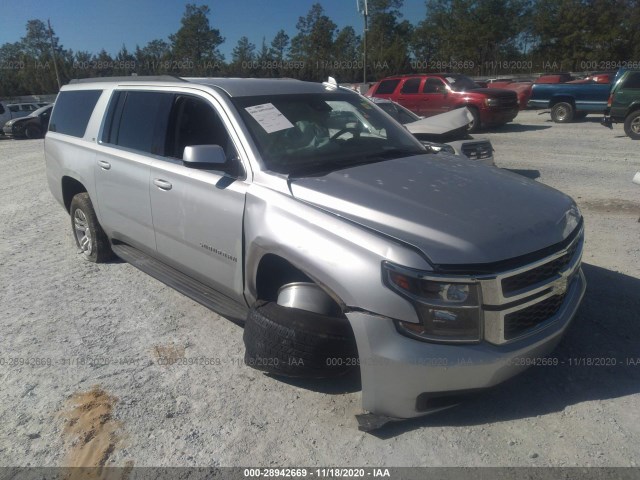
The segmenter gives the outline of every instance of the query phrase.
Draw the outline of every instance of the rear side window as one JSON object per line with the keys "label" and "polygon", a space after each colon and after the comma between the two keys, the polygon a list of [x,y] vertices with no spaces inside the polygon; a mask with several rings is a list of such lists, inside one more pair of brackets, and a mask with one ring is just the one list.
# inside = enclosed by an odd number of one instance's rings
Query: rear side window
{"label": "rear side window", "polygon": [[381,81],[376,90],[375,94],[392,94],[395,90],[401,79],[391,79],[389,80],[385,80]]}
{"label": "rear side window", "polygon": [[104,142],[127,148],[157,155],[162,155],[164,150],[164,133],[166,129],[168,116],[173,100],[173,94],[160,92],[130,91],[126,92],[121,91],[115,93],[111,101],[107,116],[103,138]]}
{"label": "rear side window", "polygon": [[634,89],[639,89],[640,87],[640,72],[635,72],[628,74],[628,75],[624,82],[623,87],[623,88]]}
{"label": "rear side window", "polygon": [[402,85],[401,93],[410,94],[414,94],[419,92],[420,82],[421,84],[421,78],[411,78],[406,80],[403,86]]}
{"label": "rear side window", "polygon": [[56,132],[76,137],[83,137],[85,133],[87,125],[98,99],[102,93],[102,90],[78,90],[74,91],[64,91],[59,94],[57,99],[49,127],[49,131]]}

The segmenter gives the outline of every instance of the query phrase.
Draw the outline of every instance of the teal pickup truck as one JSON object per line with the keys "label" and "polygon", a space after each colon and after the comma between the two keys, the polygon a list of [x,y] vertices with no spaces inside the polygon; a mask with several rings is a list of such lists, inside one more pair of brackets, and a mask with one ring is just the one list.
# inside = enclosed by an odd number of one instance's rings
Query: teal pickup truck
{"label": "teal pickup truck", "polygon": [[583,118],[590,114],[598,114],[602,115],[607,107],[607,103],[611,87],[611,84],[594,83],[568,83],[546,84],[534,84],[527,107],[550,109],[552,120],[557,123],[568,123],[574,120]]}

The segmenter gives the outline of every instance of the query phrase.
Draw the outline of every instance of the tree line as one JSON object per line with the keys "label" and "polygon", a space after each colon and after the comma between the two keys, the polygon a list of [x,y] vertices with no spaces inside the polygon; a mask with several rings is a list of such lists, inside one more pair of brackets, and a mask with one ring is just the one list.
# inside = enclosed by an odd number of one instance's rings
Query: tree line
{"label": "tree line", "polygon": [[[456,71],[480,76],[523,75],[535,72],[615,70],[621,66],[640,67],[640,0],[425,0],[426,18],[413,22],[402,18],[401,10],[404,0],[368,0],[367,61],[367,80],[372,81],[392,74],[422,71]],[[54,51],[60,80],[63,85],[73,78],[125,75],[221,76],[288,77],[321,82],[331,75],[341,82],[361,82],[363,78],[363,46],[362,25],[339,28],[326,14],[321,4],[317,2],[299,19],[291,36],[282,28],[272,39],[263,38],[260,45],[254,45],[245,35],[238,41],[227,60],[219,50],[225,39],[219,29],[215,28],[215,18],[208,6],[186,5],[179,29],[166,39],[155,39],[130,51],[125,45],[114,56],[103,50],[96,52],[68,50],[42,20],[28,20],[26,34],[18,42],[0,45],[0,97],[57,92],[58,88],[52,53]]]}

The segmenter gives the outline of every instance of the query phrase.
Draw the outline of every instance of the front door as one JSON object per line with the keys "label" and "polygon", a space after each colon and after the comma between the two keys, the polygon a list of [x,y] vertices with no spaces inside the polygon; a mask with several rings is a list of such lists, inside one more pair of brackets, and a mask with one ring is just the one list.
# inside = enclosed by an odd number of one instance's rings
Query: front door
{"label": "front door", "polygon": [[[243,299],[243,217],[247,184],[243,179],[245,175],[224,117],[209,99],[194,95],[177,95],[174,100],[168,123],[165,146],[165,156],[152,162],[149,188],[153,223],[158,258],[196,279],[237,300]],[[185,166],[181,160],[185,147],[195,145],[219,145],[226,151],[228,162],[223,171],[203,170]]]}

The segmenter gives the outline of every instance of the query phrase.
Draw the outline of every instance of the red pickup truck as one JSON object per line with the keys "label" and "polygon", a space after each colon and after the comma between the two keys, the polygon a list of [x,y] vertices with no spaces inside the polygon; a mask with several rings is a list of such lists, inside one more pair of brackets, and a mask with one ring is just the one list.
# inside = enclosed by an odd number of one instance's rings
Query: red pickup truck
{"label": "red pickup truck", "polygon": [[474,118],[469,127],[469,131],[475,131],[481,126],[496,126],[510,122],[517,116],[519,109],[518,99],[515,92],[507,90],[482,88],[467,76],[456,74],[412,74],[395,76],[385,78],[373,85],[367,93],[368,96],[390,99],[409,109],[418,115],[426,117],[442,113],[457,108],[467,107]]}

